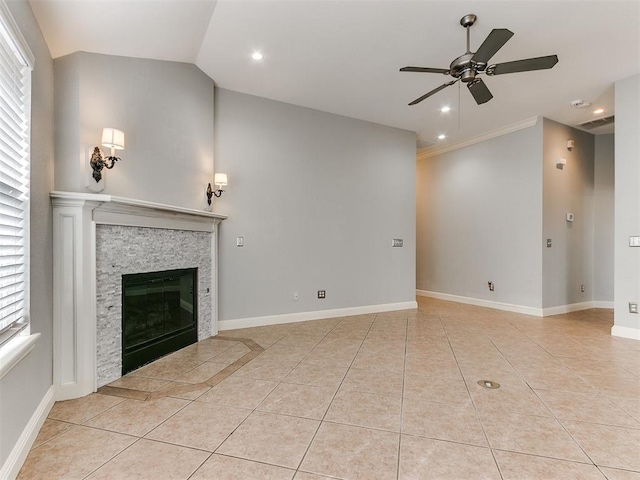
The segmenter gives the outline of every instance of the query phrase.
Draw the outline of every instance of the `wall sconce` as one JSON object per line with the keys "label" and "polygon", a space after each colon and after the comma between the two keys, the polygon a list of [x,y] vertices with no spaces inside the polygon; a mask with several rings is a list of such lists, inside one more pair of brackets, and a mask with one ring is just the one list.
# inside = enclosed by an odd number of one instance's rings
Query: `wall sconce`
{"label": "wall sconce", "polygon": [[572,150],[575,146],[575,141],[570,139],[566,141],[566,147],[568,151],[572,151]]}
{"label": "wall sconce", "polygon": [[124,133],[120,130],[112,128],[103,128],[101,145],[105,147],[109,147],[112,150],[110,156],[103,157],[99,147],[96,146],[91,156],[90,164],[93,170],[93,174],[92,175],[96,182],[100,182],[102,178],[101,172],[103,168],[112,169],[114,166],[116,161],[121,160],[120,158],[115,156],[115,150],[123,150],[125,147]]}
{"label": "wall sconce", "polygon": [[566,164],[567,160],[565,158],[561,158],[561,157],[556,159],[556,168],[561,169],[563,169]]}
{"label": "wall sconce", "polygon": [[218,187],[216,190],[212,190],[211,182],[209,183],[206,191],[207,197],[207,202],[210,206],[212,201],[212,196],[219,198],[224,191],[221,187],[228,185],[227,174],[223,173],[216,173],[214,176],[214,184]]}

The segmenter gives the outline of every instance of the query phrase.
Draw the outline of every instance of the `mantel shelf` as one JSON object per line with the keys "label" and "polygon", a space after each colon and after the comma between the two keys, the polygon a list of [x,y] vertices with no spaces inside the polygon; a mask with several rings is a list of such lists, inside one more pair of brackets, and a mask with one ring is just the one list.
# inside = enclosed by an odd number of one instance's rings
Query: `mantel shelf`
{"label": "mantel shelf", "polygon": [[192,209],[145,201],[109,195],[58,191],[54,191],[50,193],[51,200],[59,202],[89,202],[99,204],[96,208],[104,206],[113,208],[121,207],[139,210],[144,210],[160,212],[167,214],[183,215],[201,217],[219,221],[227,218],[227,216],[217,213]]}

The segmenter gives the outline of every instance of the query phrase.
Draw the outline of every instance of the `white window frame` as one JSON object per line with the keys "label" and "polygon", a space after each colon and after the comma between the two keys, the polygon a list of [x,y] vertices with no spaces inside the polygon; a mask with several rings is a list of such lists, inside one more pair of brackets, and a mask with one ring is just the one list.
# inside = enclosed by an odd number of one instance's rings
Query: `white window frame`
{"label": "white window frame", "polygon": [[[5,375],[32,350],[40,334],[31,335],[29,322],[30,290],[30,283],[29,279],[30,265],[30,180],[27,189],[29,193],[24,208],[24,269],[24,302],[23,317],[19,325],[0,335],[0,379]],[[8,42],[10,50],[15,54],[19,62],[27,72],[23,79],[26,92],[23,108],[27,115],[27,160],[30,172],[31,122],[31,72],[34,67],[34,58],[27,44],[10,12],[5,0],[0,0],[0,33]]]}

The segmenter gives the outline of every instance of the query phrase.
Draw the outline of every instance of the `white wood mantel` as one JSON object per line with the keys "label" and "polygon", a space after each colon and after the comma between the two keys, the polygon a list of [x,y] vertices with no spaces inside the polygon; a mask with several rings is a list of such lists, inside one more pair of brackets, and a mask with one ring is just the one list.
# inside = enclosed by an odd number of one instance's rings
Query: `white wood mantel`
{"label": "white wood mantel", "polygon": [[81,397],[96,391],[96,224],[212,232],[212,285],[214,289],[213,326],[212,336],[217,333],[217,262],[218,225],[227,216],[214,213],[108,195],[55,191],[50,193],[53,209],[54,330],[53,335],[54,370],[53,379],[56,401]]}

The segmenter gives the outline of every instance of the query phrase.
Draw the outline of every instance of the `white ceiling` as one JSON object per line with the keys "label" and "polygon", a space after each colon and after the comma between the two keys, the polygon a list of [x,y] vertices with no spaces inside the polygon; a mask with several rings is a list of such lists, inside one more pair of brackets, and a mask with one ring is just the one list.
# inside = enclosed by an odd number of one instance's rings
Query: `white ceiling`
{"label": "white ceiling", "polygon": [[[540,115],[571,125],[613,114],[613,82],[640,73],[640,1],[592,1],[475,1],[383,0],[29,0],[54,58],[79,51],[196,63],[219,87],[418,132],[419,139],[441,146],[500,128]],[[560,61],[553,69],[484,78],[495,98],[483,105],[477,106],[464,86],[453,85],[412,108],[407,103],[449,80],[443,74],[399,73],[398,68],[408,65],[447,68],[452,60],[465,52],[465,31],[458,20],[469,12],[479,16],[471,31],[471,48],[474,52],[493,28],[507,28],[516,34],[491,60],[490,64],[557,53]],[[577,109],[569,105],[575,98],[593,103],[593,108]],[[259,49],[265,57],[261,62],[252,61],[251,54]],[[445,115],[438,111],[445,104],[453,109]],[[606,109],[602,115],[593,115],[595,106]],[[445,141],[436,140],[439,133],[448,135]]]}

